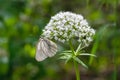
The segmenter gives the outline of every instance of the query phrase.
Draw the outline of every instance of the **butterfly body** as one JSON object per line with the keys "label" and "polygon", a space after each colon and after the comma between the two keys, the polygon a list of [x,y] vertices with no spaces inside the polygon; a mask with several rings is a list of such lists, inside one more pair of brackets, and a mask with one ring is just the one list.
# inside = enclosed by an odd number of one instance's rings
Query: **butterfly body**
{"label": "butterfly body", "polygon": [[40,38],[38,44],[37,45],[35,59],[38,61],[42,61],[48,57],[51,57],[55,55],[57,51],[57,45],[55,43],[48,39],[44,38]]}

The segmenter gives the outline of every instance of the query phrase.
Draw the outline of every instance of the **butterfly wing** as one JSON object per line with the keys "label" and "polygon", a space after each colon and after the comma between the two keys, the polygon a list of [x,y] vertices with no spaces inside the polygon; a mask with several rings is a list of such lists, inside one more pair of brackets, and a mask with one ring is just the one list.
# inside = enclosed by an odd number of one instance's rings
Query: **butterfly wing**
{"label": "butterfly wing", "polygon": [[57,45],[53,42],[50,40],[42,38],[41,37],[37,45],[36,56],[35,57],[37,61],[41,61],[47,58],[47,57],[51,57],[54,56],[57,51]]}
{"label": "butterfly wing", "polygon": [[57,46],[53,41],[46,39],[45,40],[48,46],[47,48],[46,55],[48,55],[48,57],[51,57],[55,55],[57,51]]}
{"label": "butterfly wing", "polygon": [[44,40],[40,38],[39,43],[38,41],[36,52],[35,59],[38,61],[42,61],[48,57],[49,56],[45,55],[45,50],[43,49],[47,46],[44,41]]}

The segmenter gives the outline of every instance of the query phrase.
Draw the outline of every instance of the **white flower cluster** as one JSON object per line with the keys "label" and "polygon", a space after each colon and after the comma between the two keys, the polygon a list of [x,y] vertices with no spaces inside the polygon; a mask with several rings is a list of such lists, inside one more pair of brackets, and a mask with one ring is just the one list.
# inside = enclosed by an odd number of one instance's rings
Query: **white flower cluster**
{"label": "white flower cluster", "polygon": [[42,35],[47,38],[51,39],[55,39],[56,40],[64,43],[64,42],[68,41],[72,38],[78,38],[78,41],[87,46],[89,45],[89,44],[92,40],[93,35],[95,34],[95,30],[91,28],[88,24],[88,22],[84,19],[82,15],[69,12],[59,12],[59,13],[52,17],[51,18],[50,22],[47,25],[43,31],[43,34]]}

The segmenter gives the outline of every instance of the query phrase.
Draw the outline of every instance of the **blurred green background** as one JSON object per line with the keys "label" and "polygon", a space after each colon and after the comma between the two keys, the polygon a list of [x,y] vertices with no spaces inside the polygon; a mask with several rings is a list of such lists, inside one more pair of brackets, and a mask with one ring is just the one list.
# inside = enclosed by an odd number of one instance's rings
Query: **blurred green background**
{"label": "blurred green background", "polygon": [[[71,11],[75,13],[82,14],[88,21],[92,28],[96,29],[96,34],[95,38],[93,42],[90,46],[85,49],[86,52],[90,52],[93,54],[97,55],[97,58],[82,57],[81,59],[85,61],[85,62],[89,67],[89,69],[85,69],[80,64],[79,67],[81,75],[81,80],[120,80],[120,1],[118,0],[0,0],[0,80],[75,80],[75,74],[74,69],[72,61],[65,65],[63,61],[58,59],[60,51],[59,50],[57,55],[51,58],[47,58],[47,59],[41,62],[37,62],[34,57],[35,56],[35,52],[36,44],[45,26],[49,21],[51,17],[52,16],[61,11]],[[61,51],[65,49],[64,44],[61,48]]]}

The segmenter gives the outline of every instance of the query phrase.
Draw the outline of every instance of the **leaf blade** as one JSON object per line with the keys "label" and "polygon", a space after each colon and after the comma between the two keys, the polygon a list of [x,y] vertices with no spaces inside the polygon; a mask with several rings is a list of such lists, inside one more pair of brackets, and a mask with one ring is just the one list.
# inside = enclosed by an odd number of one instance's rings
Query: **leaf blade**
{"label": "leaf blade", "polygon": [[88,68],[86,64],[77,57],[73,57],[74,60],[79,63],[86,68]]}

